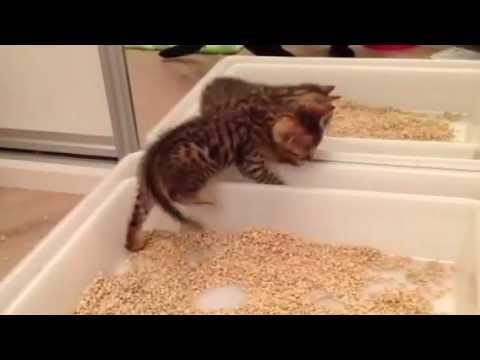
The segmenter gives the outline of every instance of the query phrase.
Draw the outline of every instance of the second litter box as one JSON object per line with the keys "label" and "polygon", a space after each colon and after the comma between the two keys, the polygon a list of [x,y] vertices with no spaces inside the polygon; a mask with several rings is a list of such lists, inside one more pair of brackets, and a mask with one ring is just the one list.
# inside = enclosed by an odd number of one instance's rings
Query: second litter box
{"label": "second litter box", "polygon": [[336,86],[335,93],[350,101],[371,107],[394,107],[402,110],[436,114],[445,113],[457,114],[461,118],[451,123],[455,135],[452,141],[429,141],[370,139],[350,137],[326,137],[319,148],[316,157],[325,160],[453,169],[480,170],[480,164],[475,160],[480,158],[480,63],[472,61],[462,61],[395,59],[269,58],[265,57],[233,56],[220,61],[159,124],[150,135],[150,141],[166,129],[179,124],[198,112],[201,91],[214,77],[229,76],[274,85],[307,83],[331,84]]}

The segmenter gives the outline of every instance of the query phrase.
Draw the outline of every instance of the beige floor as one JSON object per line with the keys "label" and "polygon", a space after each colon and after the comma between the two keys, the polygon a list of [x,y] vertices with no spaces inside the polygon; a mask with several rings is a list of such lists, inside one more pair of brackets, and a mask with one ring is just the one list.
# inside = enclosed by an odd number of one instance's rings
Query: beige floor
{"label": "beige floor", "polygon": [[81,200],[82,196],[70,194],[10,188],[0,188],[0,279],[6,275],[71,209]]}
{"label": "beige floor", "polygon": [[[194,85],[223,56],[207,55],[196,55],[173,60],[162,60],[156,53],[136,50],[127,50],[127,56],[135,108],[140,136],[143,141],[146,134]],[[28,253],[81,199],[78,195],[0,188],[0,279]],[[361,47],[354,47],[359,57],[413,57],[418,58],[427,57],[438,50],[427,46],[421,46],[412,51],[397,53],[383,53],[373,52]],[[315,46],[286,46],[298,56],[325,56],[328,50],[328,46],[319,45]]]}

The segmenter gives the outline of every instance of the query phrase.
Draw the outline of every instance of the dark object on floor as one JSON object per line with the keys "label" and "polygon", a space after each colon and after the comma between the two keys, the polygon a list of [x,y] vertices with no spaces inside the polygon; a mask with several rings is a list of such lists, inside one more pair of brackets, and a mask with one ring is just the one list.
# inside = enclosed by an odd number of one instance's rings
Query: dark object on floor
{"label": "dark object on floor", "polygon": [[165,58],[171,58],[184,56],[197,53],[204,45],[177,45],[179,46],[174,46],[163,50],[159,52],[159,55]]}
{"label": "dark object on floor", "polygon": [[260,56],[294,56],[293,54],[283,49],[281,45],[245,45],[245,48],[251,52],[255,55]]}
{"label": "dark object on floor", "polygon": [[329,52],[329,56],[332,57],[355,57],[355,52],[348,46],[350,45],[331,45]]}
{"label": "dark object on floor", "polygon": [[[258,56],[280,56],[284,57],[289,56],[295,56],[286,50],[280,45],[252,45],[245,45],[246,49]],[[159,55],[165,58],[172,58],[184,56],[199,52],[204,45],[177,45],[159,52]],[[355,57],[355,52],[346,45],[332,45],[329,52],[329,56],[334,57]]]}
{"label": "dark object on floor", "polygon": [[[281,45],[245,45],[246,49],[253,53],[254,55],[263,56],[295,56],[287,51],[283,49]],[[192,54],[199,52],[204,45],[178,45],[173,47],[160,51],[159,55],[165,58],[171,58],[184,56]]]}

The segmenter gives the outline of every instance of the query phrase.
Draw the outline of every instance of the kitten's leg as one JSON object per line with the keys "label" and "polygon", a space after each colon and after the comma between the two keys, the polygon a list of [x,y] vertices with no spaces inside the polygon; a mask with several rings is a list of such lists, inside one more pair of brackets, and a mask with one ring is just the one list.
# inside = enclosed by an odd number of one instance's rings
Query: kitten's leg
{"label": "kitten's leg", "polygon": [[251,152],[243,155],[243,157],[239,160],[237,160],[236,165],[240,173],[244,176],[258,183],[276,185],[284,185],[284,182],[276,174],[271,171],[266,167],[265,160],[262,154],[255,150]]}
{"label": "kitten's leg", "polygon": [[206,182],[205,182],[201,189],[196,192],[190,199],[191,204],[196,205],[206,205],[211,206],[215,205],[215,202],[213,194],[211,191],[211,189],[210,185]]}
{"label": "kitten's leg", "polygon": [[[173,201],[187,206],[194,205],[199,205],[214,204],[202,198],[200,192],[205,187],[208,177],[201,175],[195,175],[192,173],[179,173],[178,177],[171,187],[167,190],[170,198]],[[179,232],[184,233],[201,231],[205,230],[204,225],[197,223],[193,224],[194,226],[190,223],[182,223]]]}
{"label": "kitten's leg", "polygon": [[152,208],[154,203],[152,198],[142,186],[141,186],[138,192],[133,211],[131,219],[128,226],[126,248],[131,251],[135,252],[140,250],[144,248],[146,244],[146,240],[141,231],[142,226],[146,219]]}
{"label": "kitten's leg", "polygon": [[188,205],[212,205],[214,204],[213,200],[209,199],[202,191],[205,187],[207,182],[208,176],[188,174],[183,175],[182,175],[169,190],[169,195],[172,200],[181,204]]}

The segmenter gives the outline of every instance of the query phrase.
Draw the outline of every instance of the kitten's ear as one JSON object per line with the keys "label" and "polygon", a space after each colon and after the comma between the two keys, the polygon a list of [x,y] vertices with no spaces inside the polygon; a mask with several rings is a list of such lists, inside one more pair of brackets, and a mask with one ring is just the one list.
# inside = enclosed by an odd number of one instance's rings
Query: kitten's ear
{"label": "kitten's ear", "polygon": [[275,122],[272,129],[272,133],[273,139],[275,143],[287,143],[291,141],[295,135],[295,131],[296,131],[298,127],[298,123],[290,117],[282,117]]}
{"label": "kitten's ear", "polygon": [[299,108],[296,114],[299,118],[306,123],[318,122],[321,128],[325,128],[328,126],[333,114],[335,107],[329,102],[324,102],[326,103],[321,103],[305,105]]}
{"label": "kitten's ear", "polygon": [[331,102],[336,100],[341,99],[341,96],[333,95],[334,96],[329,96],[328,95],[327,100]]}
{"label": "kitten's ear", "polygon": [[323,129],[324,129],[329,126],[331,120],[333,116],[333,110],[330,112],[322,118],[321,117],[320,122],[321,124]]}
{"label": "kitten's ear", "polygon": [[319,88],[321,93],[325,95],[329,95],[335,88],[335,86],[331,85],[320,85]]}
{"label": "kitten's ear", "polygon": [[307,83],[309,84],[303,84],[298,87],[299,88],[307,91],[311,93],[317,93],[326,96],[333,92],[336,87],[332,85],[323,85],[313,84]]}
{"label": "kitten's ear", "polygon": [[324,114],[319,120],[320,123],[324,129],[328,126],[333,116],[333,115],[335,108],[331,103],[328,103],[328,106],[329,105],[324,113]]}

